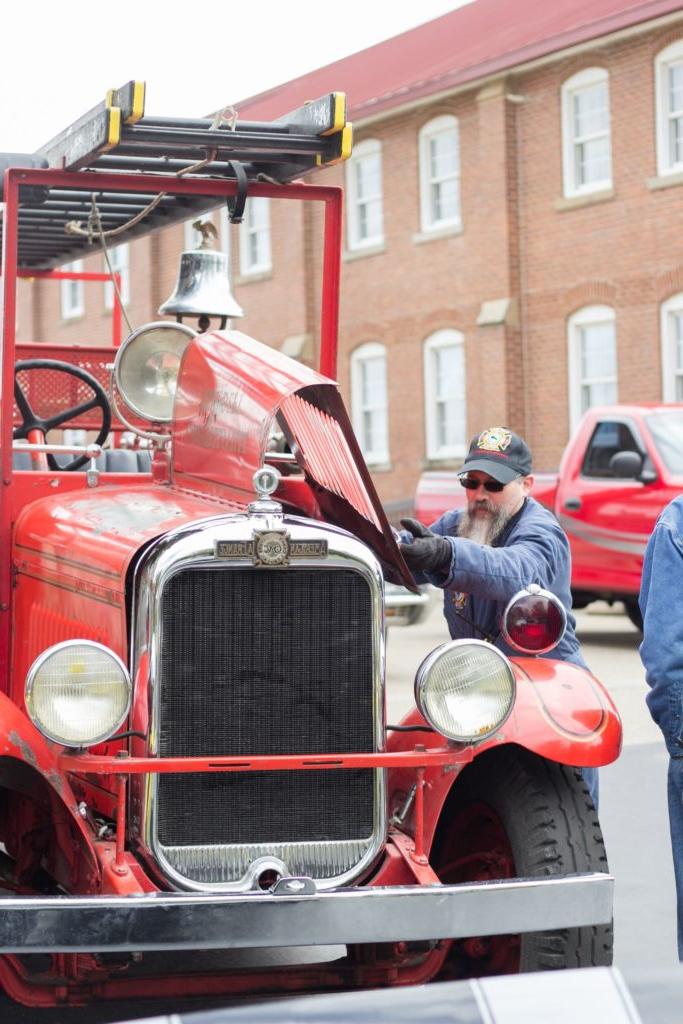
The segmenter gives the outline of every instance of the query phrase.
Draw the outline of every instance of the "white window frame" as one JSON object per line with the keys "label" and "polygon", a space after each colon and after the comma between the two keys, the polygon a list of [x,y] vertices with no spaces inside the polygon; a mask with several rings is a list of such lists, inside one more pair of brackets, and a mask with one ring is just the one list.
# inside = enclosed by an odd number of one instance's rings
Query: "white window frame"
{"label": "white window frame", "polygon": [[[683,38],[673,43],[657,54],[654,65],[656,104],[656,141],[658,174],[662,176],[683,172],[683,160],[672,160],[670,146],[670,122],[673,112],[670,108],[668,75],[669,69],[672,65],[683,64]],[[677,115],[683,117],[683,109]]]}
{"label": "white window frame", "polygon": [[[452,115],[443,115],[429,121],[420,129],[418,142],[419,154],[419,171],[421,230],[426,233],[451,228],[455,229],[462,226],[460,178],[460,152],[458,119]],[[430,142],[436,137],[452,132],[456,141],[456,167],[454,172],[440,181],[454,180],[457,194],[457,212],[451,217],[438,218],[434,216],[432,200],[432,186],[436,180],[431,175]]]}
{"label": "white window frame", "polygon": [[[425,410],[426,455],[429,460],[438,460],[464,457],[467,450],[466,381],[467,374],[465,356],[465,338],[463,333],[455,329],[449,328],[437,331],[426,339],[423,346],[424,392]],[[449,445],[440,445],[438,441],[437,410],[438,397],[436,392],[435,365],[434,353],[438,350],[451,347],[461,347],[463,352],[463,377],[460,394],[456,394],[455,398],[463,403],[463,423],[462,436]]]}
{"label": "white window frame", "polygon": [[[354,149],[352,157],[347,161],[346,170],[347,247],[349,251],[355,251],[382,246],[384,242],[383,181],[382,146],[378,139],[367,139],[358,144]],[[379,192],[373,196],[359,198],[357,174],[359,165],[370,159],[377,159],[379,163]],[[370,202],[379,202],[379,232],[361,238],[359,211],[360,204]]]}
{"label": "white window frame", "polygon": [[[267,273],[272,270],[271,224],[270,200],[263,197],[254,197],[247,199],[243,221],[239,227],[239,242],[240,276],[245,277]],[[253,260],[251,252],[251,238],[257,234],[261,235],[263,239],[263,253],[260,258]],[[261,249],[260,242],[257,248]]]}
{"label": "white window frame", "polygon": [[[563,83],[561,93],[563,156],[563,174],[564,196],[570,198],[612,188],[612,163],[611,118],[609,86],[609,74],[605,68],[593,67],[579,72]],[[576,93],[604,83],[607,87],[607,102],[608,124],[607,131],[579,138],[574,134],[573,98]],[[609,157],[609,174],[605,178],[587,183],[577,182],[575,153],[577,144],[606,136],[608,141]]]}
{"label": "white window frame", "polygon": [[681,401],[676,395],[676,379],[677,375],[683,379],[683,365],[677,372],[676,361],[676,342],[675,333],[672,328],[674,314],[683,314],[683,291],[672,296],[660,306],[660,321],[662,380],[662,399],[666,402],[674,402]]}
{"label": "white window frame", "polygon": [[[129,243],[125,242],[107,250],[112,270],[120,274],[120,294],[122,305],[127,305],[130,300],[130,248]],[[104,304],[105,310],[112,311],[114,304],[114,289],[112,281],[104,283]],[[109,269],[103,256],[103,270],[106,274]]]}
{"label": "white window frame", "polygon": [[[351,353],[351,402],[353,427],[367,465],[371,466],[389,463],[389,426],[388,403],[387,354],[386,346],[378,342],[369,342],[358,347]],[[363,363],[381,358],[384,362],[384,404],[376,403],[366,407],[363,403],[362,372]],[[384,421],[384,434],[385,442],[383,447],[368,448],[365,442],[363,423],[364,414],[368,409],[381,415]]]}
{"label": "white window frame", "polygon": [[581,375],[581,346],[582,330],[587,327],[610,323],[614,325],[615,364],[613,377],[604,378],[605,381],[614,381],[616,391],[614,402],[618,401],[618,352],[616,330],[616,314],[612,307],[605,305],[592,305],[581,308],[568,319],[568,369],[570,428],[573,433],[583,414],[581,399],[581,389],[585,382]]}
{"label": "white window frame", "polygon": [[[63,320],[75,319],[84,315],[85,311],[85,304],[84,281],[67,280],[60,281],[60,298],[61,316]],[[84,269],[84,263],[81,258],[61,267],[64,272],[82,273]]]}

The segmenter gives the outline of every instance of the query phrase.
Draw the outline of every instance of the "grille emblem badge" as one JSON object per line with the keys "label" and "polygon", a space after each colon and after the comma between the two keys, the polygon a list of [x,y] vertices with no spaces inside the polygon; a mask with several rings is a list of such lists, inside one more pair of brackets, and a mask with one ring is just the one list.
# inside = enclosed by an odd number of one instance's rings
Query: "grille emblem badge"
{"label": "grille emblem badge", "polygon": [[284,531],[257,531],[254,535],[254,545],[253,550],[254,564],[270,566],[286,565],[289,563],[290,551],[289,534]]}
{"label": "grille emblem badge", "polygon": [[215,557],[225,559],[250,559],[255,566],[266,566],[270,567],[287,566],[294,559],[326,559],[328,554],[328,540],[292,540],[287,530],[255,530],[251,539],[233,540],[219,540],[215,542]]}

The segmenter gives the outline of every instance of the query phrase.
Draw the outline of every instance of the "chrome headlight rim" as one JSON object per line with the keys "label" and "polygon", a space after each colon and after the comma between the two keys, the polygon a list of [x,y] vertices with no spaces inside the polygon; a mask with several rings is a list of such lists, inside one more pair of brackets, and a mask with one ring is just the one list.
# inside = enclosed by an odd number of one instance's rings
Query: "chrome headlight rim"
{"label": "chrome headlight rim", "polygon": [[[448,641],[431,651],[417,669],[414,687],[415,700],[418,709],[428,723],[437,733],[444,736],[452,742],[467,745],[483,742],[496,733],[506,722],[513,710],[516,698],[516,676],[510,659],[501,651],[489,642],[477,639],[462,638]],[[438,661],[455,649],[462,649],[469,647],[483,648],[500,660],[507,673],[510,683],[510,695],[504,715],[488,730],[475,735],[446,733],[430,718],[425,699],[425,693],[430,674]]]}
{"label": "chrome headlight rim", "polygon": [[144,409],[131,398],[122,382],[122,366],[124,359],[141,336],[156,330],[169,330],[176,334],[187,334],[187,345],[194,338],[198,336],[198,332],[186,324],[169,321],[154,321],[142,325],[129,334],[119,347],[116,354],[113,371],[113,378],[116,389],[121,399],[130,412],[147,422],[168,425],[172,423],[173,417],[172,407],[168,416],[150,416],[149,410]]}
{"label": "chrome headlight rim", "polygon": [[[541,656],[557,648],[566,633],[568,619],[567,610],[559,598],[553,592],[532,583],[527,587],[517,592],[510,600],[504,609],[501,621],[501,635],[513,650],[527,656]],[[562,628],[557,638],[551,643],[541,648],[532,649],[519,644],[508,632],[508,616],[511,610],[517,602],[526,597],[541,597],[547,599],[556,609],[560,615],[562,623]]]}
{"label": "chrome headlight rim", "polygon": [[[131,711],[133,690],[130,673],[124,662],[112,649],[101,643],[87,639],[76,639],[62,641],[50,646],[34,659],[27,673],[24,690],[26,708],[31,721],[41,734],[50,741],[71,749],[84,749],[106,741],[112,737],[126,720]],[[124,713],[120,715],[112,726],[95,738],[78,743],[67,743],[64,738],[49,730],[39,719],[34,711],[33,700],[36,677],[46,662],[57,653],[68,648],[85,646],[97,650],[107,655],[118,667],[126,684],[127,696]]]}

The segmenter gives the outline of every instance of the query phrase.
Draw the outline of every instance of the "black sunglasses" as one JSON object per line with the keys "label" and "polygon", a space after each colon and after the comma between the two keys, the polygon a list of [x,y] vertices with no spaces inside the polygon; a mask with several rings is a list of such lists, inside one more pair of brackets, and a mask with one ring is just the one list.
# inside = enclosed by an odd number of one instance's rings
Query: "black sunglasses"
{"label": "black sunglasses", "polygon": [[502,491],[506,485],[498,481],[493,480],[485,481],[480,481],[464,475],[458,477],[461,484],[466,490],[476,490],[482,486],[487,492],[494,493],[498,493]]}

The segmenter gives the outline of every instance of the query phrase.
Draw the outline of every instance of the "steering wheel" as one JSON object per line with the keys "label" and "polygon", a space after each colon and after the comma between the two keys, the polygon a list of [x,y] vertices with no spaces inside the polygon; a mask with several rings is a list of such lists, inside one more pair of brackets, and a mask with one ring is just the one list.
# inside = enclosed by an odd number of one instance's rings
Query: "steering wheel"
{"label": "steering wheel", "polygon": [[[14,397],[22,419],[21,424],[13,429],[13,439],[28,438],[30,431],[40,431],[45,438],[48,432],[93,409],[100,408],[102,421],[95,443],[102,445],[109,434],[111,423],[111,410],[107,394],[97,380],[89,373],[79,367],[51,359],[31,359],[17,362],[15,366]],[[31,370],[46,370],[66,374],[76,378],[87,386],[93,393],[93,397],[47,418],[41,418],[33,410],[18,380],[18,372]],[[59,465],[54,455],[48,453],[47,460],[50,469],[60,471],[71,471],[79,469],[91,460],[87,455],[79,455],[64,465]]]}

